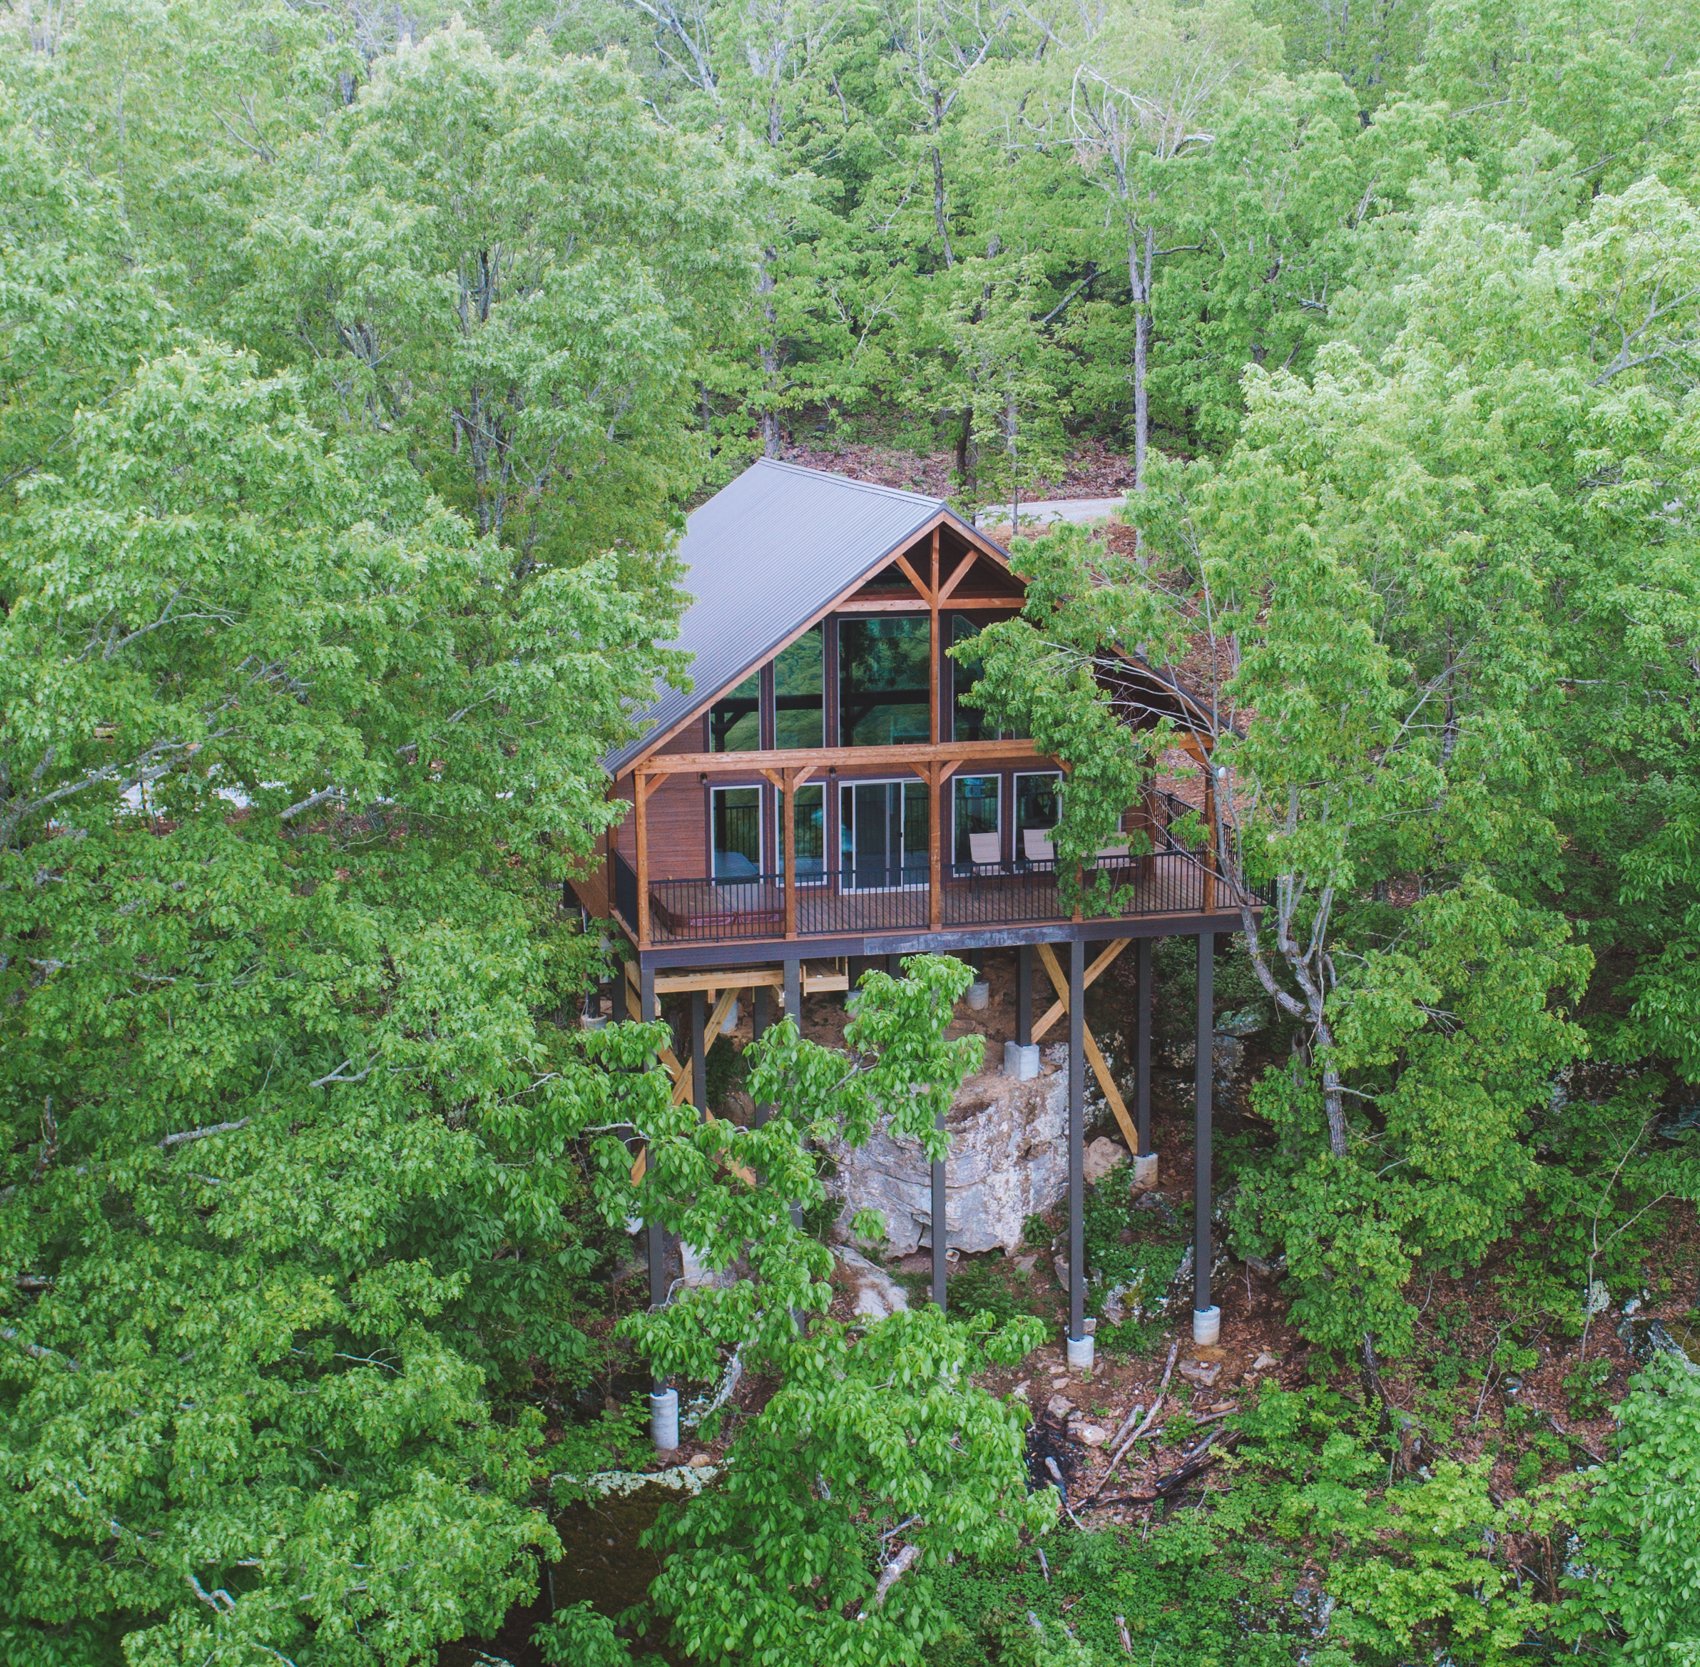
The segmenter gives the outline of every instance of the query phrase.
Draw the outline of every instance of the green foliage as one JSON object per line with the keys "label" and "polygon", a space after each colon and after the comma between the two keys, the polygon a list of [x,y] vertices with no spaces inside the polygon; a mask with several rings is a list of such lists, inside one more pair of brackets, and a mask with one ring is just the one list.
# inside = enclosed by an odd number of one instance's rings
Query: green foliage
{"label": "green foliage", "polygon": [[[947,1592],[956,1620],[937,1659],[954,1667],[1009,1661],[1076,1660],[1096,1666],[1124,1659],[1123,1628],[1137,1658],[1288,1664],[1300,1659],[1342,1667],[1441,1657],[1473,1667],[1521,1660],[1525,1639],[1542,1627],[1545,1616],[1503,1558],[1503,1536],[1541,1523],[1493,1503],[1484,1465],[1437,1464],[1427,1476],[1390,1482],[1388,1465],[1355,1408],[1324,1391],[1286,1392],[1265,1391],[1255,1408],[1234,1421],[1241,1443],[1231,1460],[1233,1485],[1136,1533],[1117,1528],[1054,1536],[1048,1547],[1049,1579],[1028,1550],[954,1573]],[[1068,1640],[1077,1655],[1057,1654]]]}
{"label": "green foliage", "polygon": [[575,1319],[598,1250],[568,1129],[576,1105],[557,1037],[535,1023],[585,966],[584,948],[554,925],[547,892],[505,860],[515,842],[583,835],[602,821],[596,737],[622,733],[621,702],[647,683],[636,607],[590,569],[510,590],[506,557],[403,477],[369,485],[303,416],[293,386],[220,349],[158,358],[102,410],[82,417],[63,472],[31,479],[0,558],[5,600],[4,1000],[8,1173],[0,1201],[7,1481],[33,1508],[6,1513],[0,1543],[9,1652],[41,1624],[56,1627],[58,1660],[94,1658],[119,1634],[139,1662],[262,1645],[331,1662],[414,1661],[529,1591],[550,1529],[527,1503],[540,1418],[522,1406],[496,1417],[492,1393],[541,1362],[571,1384],[589,1358]]}
{"label": "green foliage", "polygon": [[1021,1531],[1041,1531],[1056,1514],[1049,1493],[1028,1496],[1022,1443],[1027,1411],[1021,1402],[1003,1403],[968,1380],[986,1364],[1012,1364],[1039,1342],[1042,1328],[1030,1319],[999,1327],[984,1318],[965,1324],[927,1308],[894,1314],[858,1336],[818,1322],[785,1382],[743,1434],[725,1481],[664,1518],[653,1535],[666,1560],[652,1592],[675,1641],[703,1663],[777,1664],[814,1660],[892,1667],[926,1661],[946,1619],[937,1592],[940,1572],[952,1558],[994,1556],[1014,1545]]}
{"label": "green foliage", "polygon": [[1700,1376],[1689,1362],[1664,1354],[1635,1384],[1620,1411],[1619,1451],[1587,1503],[1579,1522],[1580,1550],[1566,1572],[1578,1603],[1565,1620],[1574,1637],[1610,1636],[1609,1658],[1636,1665],[1687,1660],[1700,1648],[1700,1402]]}
{"label": "green foliage", "polygon": [[[456,25],[379,67],[370,86],[326,131],[296,144],[280,162],[284,177],[247,238],[253,278],[240,299],[256,338],[309,365],[327,409],[357,416],[357,428],[404,435],[434,489],[514,550],[522,572],[630,544],[653,549],[670,527],[667,510],[701,466],[684,433],[695,354],[722,286],[736,274],[737,234],[713,152],[653,122],[617,65],[558,58],[535,43],[513,58],[499,57],[480,36]],[[622,582],[639,585],[643,570],[628,562]]]}

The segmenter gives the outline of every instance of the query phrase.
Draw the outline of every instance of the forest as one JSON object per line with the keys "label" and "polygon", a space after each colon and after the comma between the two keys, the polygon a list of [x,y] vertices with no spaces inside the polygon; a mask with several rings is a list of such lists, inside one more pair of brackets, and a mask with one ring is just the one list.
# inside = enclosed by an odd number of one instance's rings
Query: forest
{"label": "forest", "polygon": [[[1694,0],[209,0],[5,0],[0,6],[0,1661],[8,1667],[1160,1667],[1481,1667],[1563,1660],[1666,1667],[1700,1663],[1700,15]],[[602,766],[674,655],[684,515],[762,455],[946,494],[964,512],[1059,495],[1126,495],[1116,526],[1016,538],[1028,604],[984,636],[983,703],[1070,766],[1066,837],[1093,850],[1150,758],[1107,714],[1091,666],[1126,648],[1190,669],[1218,717],[1230,870],[1272,900],[1222,954],[1216,1005],[1259,1015],[1218,1150],[1225,1280],[1271,1343],[1225,1409],[1177,1376],[1164,1322],[1099,1324],[1100,1354],[1167,1396],[1111,1510],[1033,1473],[1026,1394],[1057,1334],[1052,1293],[995,1257],[965,1268],[947,1315],[922,1302],[871,1323],[835,1308],[824,1148],[889,1120],[924,1141],[975,1060],[949,1022],[971,974],[946,956],[867,976],[844,1053],[781,1025],[731,1059],[770,1121],[738,1129],[673,1101],[657,1022],[575,1023],[608,952],[561,890],[617,817]],[[690,1447],[715,1477],[647,1517],[619,1592],[583,1580],[590,1477],[652,1465],[641,1390],[655,1370],[695,1399]],[[651,1310],[630,1267],[635,1220],[659,1221],[737,1276]],[[1104,1183],[1089,1202],[1088,1256],[1132,1255],[1125,1196]],[[1159,957],[1159,1003],[1188,1023],[1186,968]]]}

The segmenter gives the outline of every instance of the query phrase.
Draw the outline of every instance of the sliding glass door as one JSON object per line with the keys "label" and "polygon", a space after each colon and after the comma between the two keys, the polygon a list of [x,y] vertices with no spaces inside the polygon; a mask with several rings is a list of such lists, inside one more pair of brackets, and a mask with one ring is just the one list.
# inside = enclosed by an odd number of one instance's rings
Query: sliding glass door
{"label": "sliding glass door", "polygon": [[845,889],[856,890],[925,885],[928,873],[929,808],[926,785],[917,779],[845,783],[840,787],[840,878]]}

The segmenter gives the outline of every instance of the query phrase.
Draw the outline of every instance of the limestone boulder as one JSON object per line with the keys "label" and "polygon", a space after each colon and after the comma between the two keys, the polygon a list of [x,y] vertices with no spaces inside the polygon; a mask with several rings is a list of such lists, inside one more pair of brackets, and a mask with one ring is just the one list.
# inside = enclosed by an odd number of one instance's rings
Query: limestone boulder
{"label": "limestone boulder", "polygon": [[1085,1148],[1083,1154],[1083,1173],[1085,1181],[1094,1185],[1130,1155],[1119,1141],[1103,1135],[1090,1142]]}
{"label": "limestone boulder", "polygon": [[907,1293],[889,1274],[848,1246],[838,1246],[835,1253],[843,1270],[853,1312],[856,1316],[876,1321],[908,1307]]}
{"label": "limestone boulder", "polygon": [[[1050,1048],[1038,1077],[1024,1083],[992,1070],[968,1079],[946,1119],[952,1147],[946,1167],[947,1245],[968,1255],[999,1249],[1011,1254],[1019,1247],[1027,1217],[1049,1211],[1065,1196],[1067,1185],[1067,1093],[1066,1048]],[[827,1184],[841,1204],[840,1231],[859,1210],[874,1209],[885,1219],[887,1252],[903,1257],[931,1243],[930,1167],[920,1143],[880,1128],[861,1149],[838,1144],[827,1151],[836,1171]]]}

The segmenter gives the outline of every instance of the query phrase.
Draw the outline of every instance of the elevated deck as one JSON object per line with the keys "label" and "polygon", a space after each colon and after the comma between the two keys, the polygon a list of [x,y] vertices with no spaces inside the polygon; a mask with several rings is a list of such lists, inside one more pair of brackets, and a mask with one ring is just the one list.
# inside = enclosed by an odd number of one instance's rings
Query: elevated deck
{"label": "elevated deck", "polygon": [[[782,876],[759,874],[733,880],[671,879],[650,882],[647,945],[638,938],[637,875],[617,855],[611,867],[615,887],[606,912],[640,948],[641,959],[654,966],[747,965],[789,956],[882,955],[1089,939],[1093,940],[1237,930],[1242,912],[1240,895],[1188,851],[1169,849],[1103,864],[1088,876],[1088,900],[1079,910],[1068,906],[1058,874],[1048,865],[987,864],[952,868],[943,876],[936,909],[929,878],[900,876],[891,884],[855,885],[837,873],[802,882],[791,900]],[[590,888],[580,888],[581,901],[591,908]]]}

